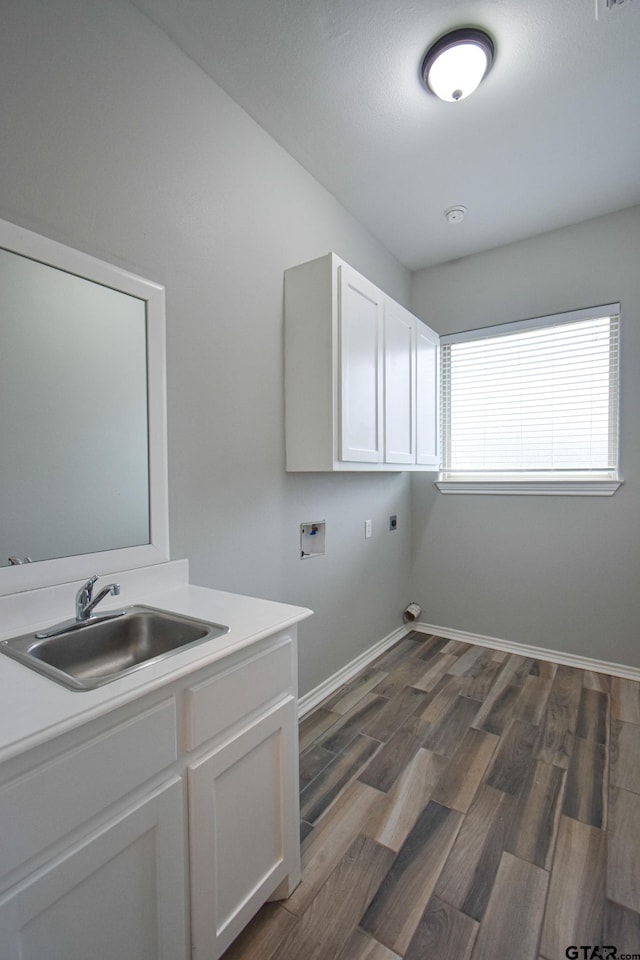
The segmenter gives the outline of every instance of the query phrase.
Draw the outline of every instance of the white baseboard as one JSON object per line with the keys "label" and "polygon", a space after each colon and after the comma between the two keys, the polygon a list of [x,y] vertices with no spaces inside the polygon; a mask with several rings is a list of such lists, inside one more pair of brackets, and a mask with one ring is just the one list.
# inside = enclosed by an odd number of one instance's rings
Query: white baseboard
{"label": "white baseboard", "polygon": [[621,678],[640,681],[640,668],[591,658],[530,645],[512,642],[445,627],[417,622],[407,625],[403,625],[382,639],[299,699],[298,706],[298,716],[302,718],[405,635],[413,630],[419,632],[533,658],[552,662]]}
{"label": "white baseboard", "polygon": [[543,660],[635,681],[640,681],[640,668],[627,665],[598,660],[583,656],[535,646],[508,641],[426,623],[413,623],[412,629],[424,633],[450,639]]}
{"label": "white baseboard", "polygon": [[351,679],[376,658],[413,629],[413,625],[409,626],[403,625],[376,643],[323,682],[300,698],[298,702],[298,714],[300,719],[336,691],[340,687]]}

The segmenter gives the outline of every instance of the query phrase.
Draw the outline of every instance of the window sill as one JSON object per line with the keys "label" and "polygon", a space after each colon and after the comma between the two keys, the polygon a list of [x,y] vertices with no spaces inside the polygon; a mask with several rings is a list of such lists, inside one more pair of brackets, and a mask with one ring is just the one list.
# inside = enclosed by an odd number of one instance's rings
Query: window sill
{"label": "window sill", "polygon": [[442,494],[460,494],[549,496],[612,496],[623,482],[622,480],[603,479],[567,480],[504,480],[452,479],[437,479],[435,483]]}

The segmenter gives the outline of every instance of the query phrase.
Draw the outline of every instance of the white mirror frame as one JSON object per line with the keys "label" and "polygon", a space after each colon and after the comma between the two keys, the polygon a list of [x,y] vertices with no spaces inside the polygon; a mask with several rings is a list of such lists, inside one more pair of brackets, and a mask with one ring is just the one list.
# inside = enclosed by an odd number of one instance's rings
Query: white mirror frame
{"label": "white mirror frame", "polygon": [[147,352],[149,459],[150,544],[0,568],[0,596],[87,578],[95,573],[102,575],[169,561],[168,475],[167,471],[166,410],[165,287],[40,235],[0,219],[0,247],[144,300],[147,308]]}

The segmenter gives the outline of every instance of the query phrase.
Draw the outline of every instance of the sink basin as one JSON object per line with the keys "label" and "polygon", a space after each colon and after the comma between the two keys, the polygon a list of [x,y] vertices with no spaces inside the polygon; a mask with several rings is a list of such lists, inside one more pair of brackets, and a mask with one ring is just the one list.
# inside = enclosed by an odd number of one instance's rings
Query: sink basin
{"label": "sink basin", "polygon": [[220,624],[207,622],[143,606],[131,606],[115,616],[96,617],[80,624],[75,624],[67,631],[42,639],[30,634],[0,642],[0,651],[73,690],[86,690],[95,688],[120,678],[151,663],[155,663],[184,649],[228,633],[229,627]]}

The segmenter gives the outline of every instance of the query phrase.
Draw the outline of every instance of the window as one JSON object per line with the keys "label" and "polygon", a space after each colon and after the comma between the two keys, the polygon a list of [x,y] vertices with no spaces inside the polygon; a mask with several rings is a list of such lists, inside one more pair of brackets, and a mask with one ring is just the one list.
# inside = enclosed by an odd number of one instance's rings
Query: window
{"label": "window", "polygon": [[618,379],[619,303],[580,311],[513,323],[441,337],[442,471],[437,485],[444,492],[613,494],[619,485],[618,468]]}

